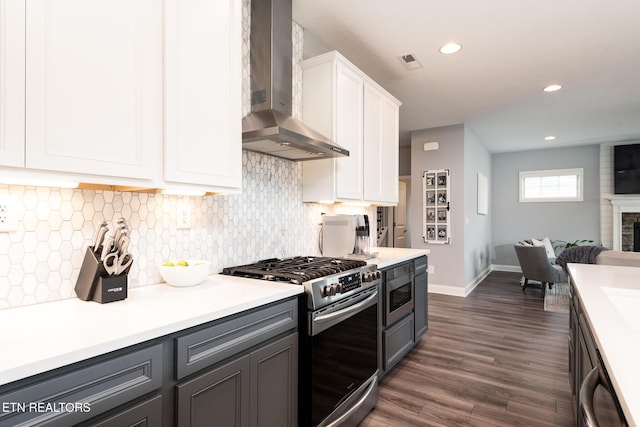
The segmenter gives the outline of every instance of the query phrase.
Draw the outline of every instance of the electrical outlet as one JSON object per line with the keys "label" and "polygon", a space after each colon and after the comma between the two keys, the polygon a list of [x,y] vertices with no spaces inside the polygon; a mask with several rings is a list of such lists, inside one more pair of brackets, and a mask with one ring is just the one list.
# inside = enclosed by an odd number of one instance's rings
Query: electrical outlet
{"label": "electrical outlet", "polygon": [[184,203],[179,203],[177,206],[177,211],[176,215],[177,221],[177,229],[187,229],[191,228],[191,209],[190,204]]}
{"label": "electrical outlet", "polygon": [[0,195],[0,232],[9,232],[17,230],[17,199],[13,196],[4,195]]}
{"label": "electrical outlet", "polygon": [[434,265],[429,265],[427,270],[428,272],[428,274],[435,274],[435,269]]}

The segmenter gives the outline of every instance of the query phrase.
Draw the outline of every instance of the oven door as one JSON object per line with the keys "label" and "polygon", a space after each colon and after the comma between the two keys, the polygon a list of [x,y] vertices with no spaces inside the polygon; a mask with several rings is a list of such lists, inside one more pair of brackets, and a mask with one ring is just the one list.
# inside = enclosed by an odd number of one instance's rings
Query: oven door
{"label": "oven door", "polygon": [[[323,310],[310,313],[309,335],[310,345],[311,371],[310,385],[311,391],[311,425],[341,425],[345,420],[358,412],[366,414],[374,406],[377,399],[377,364],[378,336],[377,332],[378,316],[378,290],[375,286],[353,297]],[[351,425],[347,422],[343,425]]]}
{"label": "oven door", "polygon": [[393,279],[386,282],[385,301],[385,314],[384,325],[389,326],[406,315],[412,312],[414,308],[413,281],[413,274],[409,273]]}

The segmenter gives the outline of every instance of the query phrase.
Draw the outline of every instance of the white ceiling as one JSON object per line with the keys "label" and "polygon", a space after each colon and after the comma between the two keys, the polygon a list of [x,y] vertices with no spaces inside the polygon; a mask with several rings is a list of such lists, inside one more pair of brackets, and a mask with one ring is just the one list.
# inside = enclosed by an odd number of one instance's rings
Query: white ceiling
{"label": "white ceiling", "polygon": [[[640,0],[293,0],[293,19],[305,29],[305,56],[313,56],[328,50],[338,50],[365,72],[403,102],[400,112],[401,145],[409,145],[410,131],[462,123],[467,124],[492,153],[627,140],[640,140]],[[415,54],[425,68],[408,71],[398,57],[408,53]],[[437,50],[447,41],[456,41],[464,46],[457,55],[442,55]],[[545,93],[540,89],[551,83],[563,84],[563,89],[554,93]],[[543,141],[546,135],[557,135],[556,142]]]}

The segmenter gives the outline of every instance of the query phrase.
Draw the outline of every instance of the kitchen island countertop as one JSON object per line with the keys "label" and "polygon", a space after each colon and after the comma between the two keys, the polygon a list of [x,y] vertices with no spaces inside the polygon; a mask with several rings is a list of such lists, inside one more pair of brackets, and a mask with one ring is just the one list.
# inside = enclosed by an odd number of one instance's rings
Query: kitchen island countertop
{"label": "kitchen island countertop", "polygon": [[589,264],[569,264],[569,272],[575,286],[578,297],[584,309],[585,316],[601,354],[612,384],[629,425],[636,426],[640,424],[640,370],[638,365],[640,357],[640,268]]}
{"label": "kitchen island countertop", "polygon": [[182,288],[171,287],[165,283],[128,289],[128,299],[104,304],[81,300],[76,298],[4,310],[0,310],[0,323],[3,327],[0,357],[0,386],[24,378],[159,337],[303,293],[303,286],[282,283],[268,282],[214,274],[205,282],[197,286]]}

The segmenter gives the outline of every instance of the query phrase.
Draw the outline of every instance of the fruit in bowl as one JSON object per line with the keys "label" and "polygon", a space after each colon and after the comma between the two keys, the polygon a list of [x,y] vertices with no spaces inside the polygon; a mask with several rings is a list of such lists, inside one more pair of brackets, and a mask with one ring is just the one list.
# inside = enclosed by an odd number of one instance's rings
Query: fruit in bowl
{"label": "fruit in bowl", "polygon": [[159,266],[159,271],[161,276],[169,285],[177,287],[183,287],[194,286],[204,282],[209,274],[209,271],[211,263],[209,261],[201,260],[179,260],[175,262],[171,261],[166,262]]}

